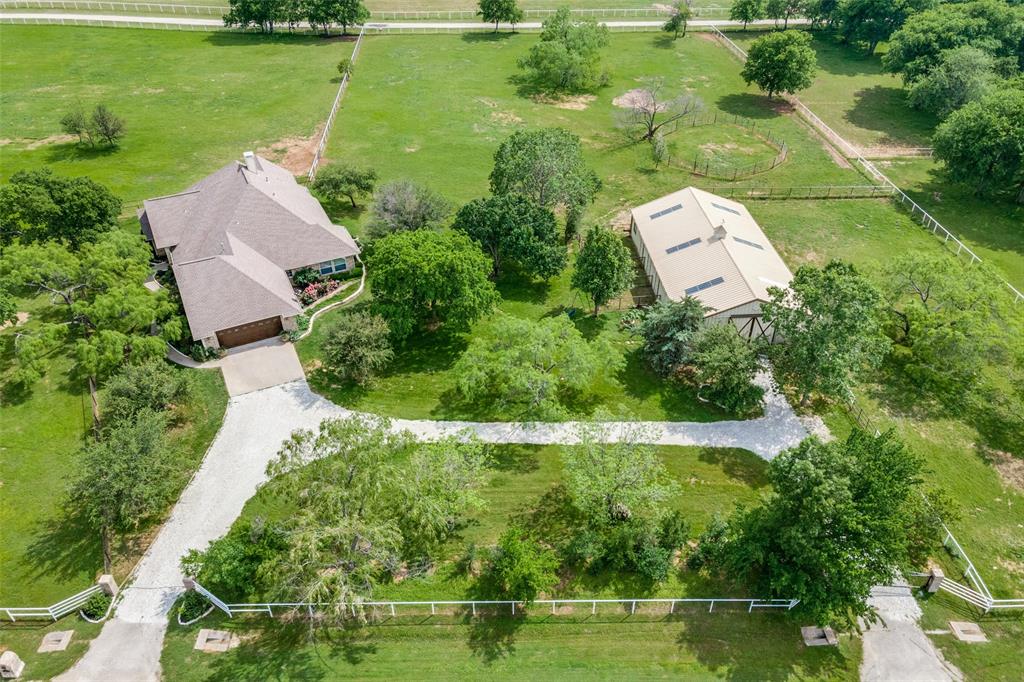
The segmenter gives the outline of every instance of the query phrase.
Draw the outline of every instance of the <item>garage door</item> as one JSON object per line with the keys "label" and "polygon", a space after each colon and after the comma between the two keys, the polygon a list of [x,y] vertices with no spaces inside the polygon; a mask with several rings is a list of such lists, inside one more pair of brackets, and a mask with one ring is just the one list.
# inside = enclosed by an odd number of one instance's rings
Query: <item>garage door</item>
{"label": "garage door", "polygon": [[216,333],[220,346],[225,348],[238,346],[275,336],[281,333],[282,325],[280,316],[274,317],[219,331]]}

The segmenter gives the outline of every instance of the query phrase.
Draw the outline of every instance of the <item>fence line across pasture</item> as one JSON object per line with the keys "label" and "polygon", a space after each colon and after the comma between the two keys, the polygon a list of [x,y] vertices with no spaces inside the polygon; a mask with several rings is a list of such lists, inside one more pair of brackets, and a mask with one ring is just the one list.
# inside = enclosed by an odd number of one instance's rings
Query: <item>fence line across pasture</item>
{"label": "fence line across pasture", "polygon": [[753,186],[713,185],[703,188],[710,192],[728,198],[744,198],[758,200],[768,200],[811,199],[815,200],[830,199],[837,200],[892,197],[894,193],[892,188],[879,185],[831,185],[809,186]]}
{"label": "fence line across pasture", "polygon": [[[956,245],[956,256],[968,255],[970,264],[983,261],[978,255],[911,198],[869,160],[864,157],[860,150],[838,134],[795,96],[784,96],[808,122],[831,143],[838,147],[844,155],[855,160],[871,179],[892,189],[894,199],[902,206],[909,208],[912,217],[918,220],[920,224],[947,243],[952,242]],[[744,62],[748,54],[737,45],[716,26],[708,27],[732,53]],[[1012,292],[1015,302],[1024,302],[1024,294],[1008,281],[1000,277],[1001,282]]]}
{"label": "fence line across pasture", "polygon": [[[306,178],[311,182],[315,180],[316,174],[332,128],[341,102],[351,78],[351,68],[343,74],[343,75],[320,139]],[[366,29],[362,27],[358,36],[349,59],[350,65],[354,65],[358,56]]]}

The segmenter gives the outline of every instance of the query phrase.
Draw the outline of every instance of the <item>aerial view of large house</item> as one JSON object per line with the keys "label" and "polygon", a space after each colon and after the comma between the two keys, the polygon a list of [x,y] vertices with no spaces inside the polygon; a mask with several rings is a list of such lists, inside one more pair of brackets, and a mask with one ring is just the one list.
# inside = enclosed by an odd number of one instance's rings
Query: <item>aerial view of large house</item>
{"label": "aerial view of large house", "polygon": [[773,332],[761,318],[761,304],[769,300],[769,287],[786,288],[793,276],[760,227],[743,205],[693,187],[688,187],[632,209],[630,232],[656,298],[676,301],[692,295],[710,309],[705,319],[709,322],[732,322],[746,338],[773,337]]}
{"label": "aerial view of large house", "polygon": [[290,279],[294,272],[310,267],[324,276],[353,268],[360,249],[345,228],[332,224],[318,201],[283,168],[251,152],[244,153],[244,161],[230,163],[179,194],[146,200],[139,216],[142,229],[158,257],[166,258],[172,268],[193,339],[211,348],[236,346],[267,338],[293,328],[302,308]]}

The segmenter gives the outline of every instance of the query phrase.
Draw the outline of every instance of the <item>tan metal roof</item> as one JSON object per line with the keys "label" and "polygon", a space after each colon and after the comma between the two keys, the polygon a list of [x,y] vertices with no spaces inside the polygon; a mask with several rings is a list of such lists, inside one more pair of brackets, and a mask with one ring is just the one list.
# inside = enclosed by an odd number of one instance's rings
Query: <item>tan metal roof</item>
{"label": "tan metal roof", "polygon": [[[693,187],[689,187],[632,209],[632,217],[663,290],[662,294],[673,300],[679,300],[690,294],[718,313],[756,301],[768,301],[768,287],[786,288],[793,275],[744,205]],[[694,289],[710,282],[717,282],[700,290]]]}

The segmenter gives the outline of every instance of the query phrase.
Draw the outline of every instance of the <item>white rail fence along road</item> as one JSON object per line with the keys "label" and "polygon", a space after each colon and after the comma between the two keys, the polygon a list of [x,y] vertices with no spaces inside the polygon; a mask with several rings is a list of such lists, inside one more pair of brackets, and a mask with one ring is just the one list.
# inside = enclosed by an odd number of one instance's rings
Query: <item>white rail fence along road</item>
{"label": "white rail fence along road", "polygon": [[[801,602],[795,599],[721,598],[627,598],[623,599],[538,599],[527,605],[520,601],[506,600],[441,600],[419,601],[365,601],[342,604],[343,609],[354,617],[361,617],[371,622],[386,618],[394,618],[402,616],[424,616],[429,608],[429,615],[480,616],[524,615],[530,612],[549,612],[553,615],[572,615],[580,606],[591,615],[598,615],[599,608],[616,607],[616,613],[634,615],[639,611],[648,615],[675,615],[679,605],[707,605],[709,613],[718,605],[746,607],[748,614],[757,609],[781,609],[790,610]],[[274,617],[298,611],[313,617],[325,607],[340,606],[324,603],[298,602],[227,603],[218,598],[193,579],[185,579],[185,586],[198,592],[228,616],[246,613],[258,613]]]}
{"label": "white rail fence along road", "polygon": [[[870,177],[881,184],[892,188],[894,199],[903,206],[909,208],[911,215],[945,243],[953,242],[956,246],[955,255],[960,256],[967,256],[970,263],[981,262],[981,258],[905,193],[870,161],[864,157],[860,149],[849,143],[815,114],[795,96],[786,96],[786,98],[802,116],[806,119],[847,157],[856,160]],[[715,26],[709,27],[729,50],[742,60],[746,59],[746,52],[737,45]],[[1013,294],[1015,302],[1024,301],[1024,294],[1004,278],[1003,282]]]}

